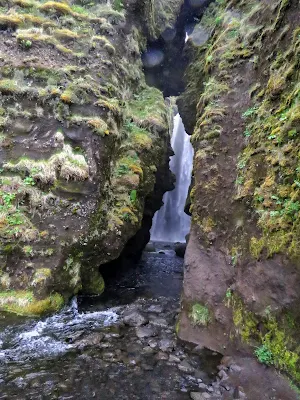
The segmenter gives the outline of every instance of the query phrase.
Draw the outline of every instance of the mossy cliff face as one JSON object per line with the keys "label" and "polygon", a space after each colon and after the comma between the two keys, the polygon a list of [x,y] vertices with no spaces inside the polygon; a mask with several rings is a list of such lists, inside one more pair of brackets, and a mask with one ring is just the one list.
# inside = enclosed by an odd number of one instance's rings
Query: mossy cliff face
{"label": "mossy cliff face", "polygon": [[184,0],[126,0],[122,2],[126,7],[126,9],[134,15],[140,25],[140,29],[149,40],[152,41],[158,39],[162,32],[169,28],[174,28],[177,17],[184,2]]}
{"label": "mossy cliff face", "polygon": [[[177,0],[173,15],[169,11],[161,22],[151,12],[141,11],[139,19],[135,13],[138,5],[133,2],[107,2],[13,0],[0,2],[0,24],[1,28],[0,51],[0,186],[0,309],[26,314],[40,314],[60,307],[63,299],[79,291],[96,294],[103,292],[104,284],[98,267],[119,255],[125,244],[140,228],[146,199],[151,195],[158,177],[157,171],[168,171],[170,110],[159,91],[145,85],[140,56],[147,39],[141,32],[146,20],[149,28],[158,34],[172,22],[181,3]],[[161,193],[168,189],[170,175],[165,172],[166,179],[161,183]],[[148,210],[152,215],[159,203]]]}
{"label": "mossy cliff face", "polygon": [[[300,381],[299,323],[300,277],[300,120],[299,57],[300,53],[299,4],[297,0],[257,1],[219,1],[209,7],[201,23],[209,38],[205,44],[198,48],[189,43],[191,65],[186,75],[187,87],[179,102],[184,119],[194,120],[192,139],[195,150],[194,172],[195,182],[191,194],[192,228],[185,261],[184,293],[179,336],[227,354],[243,349],[256,355],[260,360],[273,365],[285,372],[296,381]],[[196,322],[192,317],[196,304],[207,310],[209,317],[205,324]]]}

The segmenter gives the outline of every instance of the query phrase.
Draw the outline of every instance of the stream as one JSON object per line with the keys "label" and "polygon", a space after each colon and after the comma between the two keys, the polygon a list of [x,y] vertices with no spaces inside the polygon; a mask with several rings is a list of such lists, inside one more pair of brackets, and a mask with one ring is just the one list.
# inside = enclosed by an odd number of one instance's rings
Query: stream
{"label": "stream", "polygon": [[199,353],[194,350],[194,346],[179,342],[176,338],[175,327],[179,309],[179,304],[183,275],[183,260],[175,255],[171,245],[160,243],[154,252],[145,252],[139,263],[126,270],[120,269],[106,278],[107,290],[103,296],[97,297],[74,298],[70,304],[59,313],[40,320],[17,317],[2,313],[0,321],[0,399],[102,399],[163,399],[182,400],[191,398],[191,392],[203,392],[209,396],[220,359],[219,355],[208,351]]}

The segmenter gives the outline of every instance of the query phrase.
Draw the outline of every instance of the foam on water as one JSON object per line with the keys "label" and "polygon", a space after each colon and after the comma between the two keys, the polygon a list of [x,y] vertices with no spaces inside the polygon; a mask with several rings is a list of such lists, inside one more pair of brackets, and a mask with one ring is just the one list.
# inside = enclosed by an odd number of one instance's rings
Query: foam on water
{"label": "foam on water", "polygon": [[116,308],[104,311],[100,311],[84,313],[78,311],[77,299],[74,298],[69,307],[64,309],[59,313],[53,315],[41,321],[22,324],[16,328],[10,327],[0,333],[0,361],[9,361],[16,360],[20,361],[31,358],[48,357],[52,357],[67,352],[74,345],[67,343],[67,339],[78,331],[84,330],[89,332],[101,327],[113,325],[118,319],[118,315],[116,312]]}

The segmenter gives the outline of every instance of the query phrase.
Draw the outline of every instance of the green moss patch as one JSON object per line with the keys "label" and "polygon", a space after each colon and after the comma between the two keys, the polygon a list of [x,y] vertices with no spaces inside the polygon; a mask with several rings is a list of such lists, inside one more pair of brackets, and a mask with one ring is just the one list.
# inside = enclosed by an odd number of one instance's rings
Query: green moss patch
{"label": "green moss patch", "polygon": [[56,293],[53,294],[44,299],[36,299],[31,291],[8,291],[6,292],[0,292],[0,310],[18,314],[18,315],[31,316],[40,316],[48,313],[55,312],[62,308],[64,304],[64,299],[60,294]]}
{"label": "green moss patch", "polygon": [[133,100],[128,102],[128,113],[139,126],[145,127],[158,125],[159,126],[167,127],[166,113],[165,112],[166,108],[162,94],[158,89],[152,87],[147,87],[136,95]]}
{"label": "green moss patch", "polygon": [[103,278],[101,274],[97,271],[89,271],[88,275],[88,279],[87,280],[85,276],[83,279],[83,283],[82,292],[85,293],[93,295],[100,295],[104,292],[105,288],[105,283]]}
{"label": "green moss patch", "polygon": [[41,204],[45,196],[38,192],[38,190],[30,185],[28,185],[19,177],[0,177],[0,210],[1,214],[0,221],[0,232],[2,237],[8,239],[18,239],[24,242],[36,240],[38,237],[38,231],[34,225],[33,225],[24,209],[20,207],[20,202],[28,196],[31,205],[35,204],[34,208]]}
{"label": "green moss patch", "polygon": [[[300,40],[298,35],[293,35],[293,40],[285,55],[280,54],[271,66],[269,79],[266,92],[258,98],[252,112],[244,113],[247,123],[246,130],[249,134],[248,145],[240,157],[240,168],[238,180],[239,197],[252,197],[252,203],[258,215],[258,224],[263,235],[259,238],[252,237],[250,245],[251,254],[256,258],[260,257],[265,248],[268,258],[277,253],[284,253],[293,258],[299,257],[300,229],[300,166],[299,162],[300,142],[300,110],[299,99],[300,91],[298,82],[300,75],[295,63],[300,54]],[[257,153],[256,148],[260,148],[261,156],[258,163]],[[263,168],[264,174],[259,173]]]}
{"label": "green moss patch", "polygon": [[295,381],[300,382],[300,375],[299,348],[293,338],[297,333],[295,323],[290,314],[283,315],[280,320],[267,308],[265,312],[265,316],[259,316],[248,310],[247,309],[240,298],[233,294],[226,302],[228,306],[232,308],[233,312],[233,321],[236,328],[236,333],[241,336],[242,341],[253,346],[253,350],[259,361],[268,365],[273,365],[277,368],[288,373]]}
{"label": "green moss patch", "polygon": [[192,305],[191,310],[189,316],[193,324],[196,325],[207,326],[211,320],[209,309],[205,306],[199,303],[194,303],[196,304]]}

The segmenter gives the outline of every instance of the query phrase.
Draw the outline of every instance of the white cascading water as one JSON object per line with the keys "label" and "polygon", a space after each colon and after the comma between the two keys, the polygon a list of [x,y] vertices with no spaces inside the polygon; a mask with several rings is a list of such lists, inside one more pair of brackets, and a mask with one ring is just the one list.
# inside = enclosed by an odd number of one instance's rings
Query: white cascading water
{"label": "white cascading water", "polygon": [[4,361],[21,360],[38,358],[43,356],[52,357],[65,353],[75,345],[67,343],[67,339],[78,331],[86,330],[93,331],[97,329],[115,324],[119,317],[117,313],[118,307],[112,308],[105,311],[85,312],[78,312],[77,298],[74,296],[69,307],[67,306],[58,313],[37,322],[28,323],[18,326],[16,330],[13,326],[8,328],[0,332],[0,364]]}
{"label": "white cascading water", "polygon": [[190,142],[190,137],[185,131],[181,117],[178,113],[174,118],[174,127],[171,142],[172,147],[175,154],[170,160],[170,168],[176,177],[175,190],[165,193],[163,199],[164,206],[155,214],[151,231],[151,241],[178,242],[185,242],[185,236],[189,233],[190,225],[190,217],[184,211],[185,204],[190,184],[193,165],[193,157],[194,153],[193,148]]}

